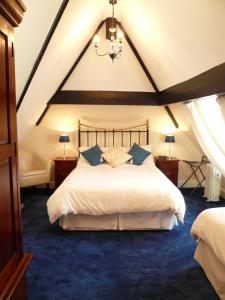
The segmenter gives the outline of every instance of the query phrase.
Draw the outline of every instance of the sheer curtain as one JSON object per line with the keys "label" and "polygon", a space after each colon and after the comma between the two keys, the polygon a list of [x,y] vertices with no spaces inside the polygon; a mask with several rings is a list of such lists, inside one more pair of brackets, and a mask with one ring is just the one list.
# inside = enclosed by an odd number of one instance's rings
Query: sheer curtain
{"label": "sheer curtain", "polygon": [[212,96],[202,99],[193,101],[187,104],[187,106],[190,112],[193,130],[205,154],[214,166],[225,176],[225,120],[220,106],[217,100],[217,96]]}

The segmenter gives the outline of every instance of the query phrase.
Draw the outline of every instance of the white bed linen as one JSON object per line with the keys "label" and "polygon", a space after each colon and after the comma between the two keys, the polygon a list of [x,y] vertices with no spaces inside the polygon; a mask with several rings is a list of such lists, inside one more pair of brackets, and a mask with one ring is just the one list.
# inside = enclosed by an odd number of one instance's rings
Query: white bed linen
{"label": "white bed linen", "polygon": [[83,215],[78,215],[70,214],[66,216],[61,216],[59,224],[64,230],[173,230],[174,225],[178,225],[177,220],[175,216],[172,212],[149,212],[145,213],[137,213],[117,214],[97,216]]}
{"label": "white bed linen", "polygon": [[225,265],[225,207],[220,208],[213,208],[204,210],[197,218],[193,224],[191,230],[191,234],[194,239],[198,239],[202,240],[209,245],[214,252],[218,259]]}
{"label": "white bed linen", "polygon": [[202,240],[199,240],[198,245],[195,252],[194,258],[198,261],[205,273],[207,277],[211,283],[221,300],[225,300],[225,267],[217,257],[214,253],[214,252],[210,246]]}
{"label": "white bed linen", "polygon": [[148,165],[136,166],[132,164],[127,164],[114,168],[106,164],[102,164],[95,167],[84,165],[78,165],[58,188],[48,200],[47,205],[50,223],[52,223],[62,216],[71,213],[75,214],[96,215],[100,215],[122,213],[144,212],[159,211],[170,211],[176,214],[179,221],[183,222],[185,211],[185,203],[181,193],[160,170],[153,165]]}

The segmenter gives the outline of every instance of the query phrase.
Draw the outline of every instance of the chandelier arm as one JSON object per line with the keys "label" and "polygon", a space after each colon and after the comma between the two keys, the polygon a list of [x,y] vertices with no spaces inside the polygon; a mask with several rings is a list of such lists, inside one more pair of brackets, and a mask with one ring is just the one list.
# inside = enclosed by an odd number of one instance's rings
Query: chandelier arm
{"label": "chandelier arm", "polygon": [[97,48],[96,51],[97,56],[105,56],[109,54],[111,53],[109,52],[107,52],[103,54],[98,53]]}

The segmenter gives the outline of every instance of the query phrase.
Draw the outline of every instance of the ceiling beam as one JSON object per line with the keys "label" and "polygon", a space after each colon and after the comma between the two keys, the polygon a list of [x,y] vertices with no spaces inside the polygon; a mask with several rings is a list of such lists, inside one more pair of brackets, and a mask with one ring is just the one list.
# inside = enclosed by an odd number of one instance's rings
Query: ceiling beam
{"label": "ceiling beam", "polygon": [[157,94],[154,92],[138,92],[102,91],[67,91],[63,90],[55,94],[48,103],[48,105],[57,104],[63,104],[98,105],[158,105],[157,101]]}
{"label": "ceiling beam", "polygon": [[22,92],[18,101],[17,106],[17,111],[18,111],[22,103],[28,89],[34,76],[43,57],[47,48],[54,33],[57,27],[66,8],[69,2],[69,0],[63,0],[63,1],[59,9],[51,27],[47,35],[40,51],[37,57],[29,76]]}
{"label": "ceiling beam", "polygon": [[126,31],[121,22],[117,22],[118,24],[118,25],[124,34],[124,36],[126,39],[135,56],[142,68],[149,81],[156,92],[157,93],[159,93],[158,87],[157,86],[151,75],[143,61],[136,48],[130,38]]}
{"label": "ceiling beam", "polygon": [[44,117],[48,111],[50,107],[51,106],[47,104],[47,105],[41,115],[36,123],[36,126],[38,126],[41,122]]}
{"label": "ceiling beam", "polygon": [[[60,84],[51,99],[55,99],[60,96],[61,96],[60,92],[63,87],[68,79],[71,75],[82,58],[86,52],[92,41],[94,37],[99,31],[105,22],[105,20],[101,21],[97,28],[94,32],[91,37],[88,41],[83,49],[76,60],[75,60],[73,64]],[[48,103],[45,109],[42,113],[36,124],[37,127],[41,122],[45,115],[48,111],[49,106]],[[51,100],[48,102],[49,103]]]}
{"label": "ceiling beam", "polygon": [[[122,24],[118,21],[118,25],[123,32],[126,39],[130,47],[148,79],[150,83],[153,87],[156,93],[146,92],[129,92],[107,91],[69,91],[61,90],[83,57],[91,43],[95,35],[99,32],[105,21],[104,19],[99,25],[75,61],[47,105],[54,104],[67,104],[112,105],[164,105],[164,107],[176,128],[180,127],[167,104],[181,102],[214,94],[225,93],[225,63],[211,69],[188,80],[164,90],[160,91],[148,70],[137,50],[131,40]],[[47,106],[36,124],[39,125],[44,116],[48,111]]]}
{"label": "ceiling beam", "polygon": [[173,86],[160,92],[160,98],[159,100],[161,105],[166,105],[179,102],[201,98],[208,96],[217,94],[217,95],[225,93],[225,63],[223,63],[206,71],[188,80]]}
{"label": "ceiling beam", "polygon": [[170,107],[166,105],[165,107],[164,105],[164,107],[168,114],[170,118],[173,123],[173,125],[176,127],[174,128],[179,128],[178,122],[176,120],[170,108],[168,108]]}
{"label": "ceiling beam", "polygon": [[59,92],[62,89],[66,82],[69,78],[71,74],[72,74],[76,67],[79,63],[83,56],[86,52],[88,48],[92,42],[94,37],[99,31],[105,22],[105,20],[103,20],[98,26],[97,28],[88,41],[78,57],[75,61],[70,69],[57,89],[55,93],[55,94]]}
{"label": "ceiling beam", "polygon": [[[94,37],[99,31],[107,20],[103,20],[99,25],[83,49],[58,87],[56,91],[48,103],[49,104],[99,104],[106,105],[111,103],[113,105],[157,105],[156,100],[155,93],[120,92],[96,91],[62,91],[63,87],[83,57],[92,42]],[[124,36],[128,43],[135,56],[142,68],[150,83],[158,95],[160,93],[157,86],[143,61],[122,24],[119,22],[117,22],[119,27],[124,32]],[[46,106],[46,108],[35,125],[38,126],[48,110]],[[111,98],[114,94],[115,99]]]}
{"label": "ceiling beam", "polygon": [[[117,21],[118,25],[123,32],[126,39],[135,56],[142,68],[149,81],[153,87],[155,91],[159,96],[160,94],[160,92],[153,78],[147,68],[138,52],[136,48],[132,42],[130,38],[122,24],[123,23],[118,22]],[[180,127],[179,126],[176,120],[169,107],[168,106],[164,106],[164,107],[166,111],[173,123],[176,128]],[[160,98],[158,97],[157,101],[160,101]],[[149,105],[151,104],[146,104]]]}

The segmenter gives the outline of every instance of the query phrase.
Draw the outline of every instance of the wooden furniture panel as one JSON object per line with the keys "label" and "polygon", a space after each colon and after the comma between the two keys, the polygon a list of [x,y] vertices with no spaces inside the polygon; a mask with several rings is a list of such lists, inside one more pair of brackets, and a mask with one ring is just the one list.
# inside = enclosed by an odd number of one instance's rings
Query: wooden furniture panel
{"label": "wooden furniture panel", "polygon": [[20,0],[5,0],[0,2],[0,175],[1,173],[0,182],[0,299],[16,299],[21,300],[26,299],[25,273],[31,259],[31,255],[23,253],[22,247],[21,226],[21,213],[19,191],[19,181],[17,155],[17,142],[16,119],[15,83],[14,60],[14,47],[13,43],[14,35],[14,31],[13,26],[17,26],[22,19],[24,7]]}
{"label": "wooden furniture panel", "polygon": [[7,61],[7,51],[6,53],[7,47],[7,36],[3,34],[4,33],[0,31],[0,70],[2,70],[2,72],[0,72],[0,100],[1,98],[0,107],[0,118],[1,122],[0,131],[0,144],[7,144],[8,142],[8,132],[7,113],[8,109],[7,96],[7,77],[6,79],[7,71],[6,67]]}
{"label": "wooden furniture panel", "polygon": [[11,298],[11,300],[23,299],[24,295],[26,295],[26,284],[27,284],[26,280],[26,276],[24,275],[21,280],[20,283],[20,284],[15,290]]}
{"label": "wooden furniture panel", "polygon": [[179,164],[179,160],[178,160],[174,158],[170,160],[168,159],[164,159],[156,158],[156,165],[177,187],[178,183],[178,176]]}
{"label": "wooden furniture panel", "polygon": [[65,159],[59,157],[54,160],[55,164],[55,187],[57,188],[64,180],[69,174],[76,166],[77,162],[77,159],[74,157],[69,157]]}
{"label": "wooden furniture panel", "polygon": [[0,218],[1,222],[0,231],[1,249],[0,254],[0,272],[2,271],[9,261],[16,249],[13,228],[13,205],[12,201],[4,201],[7,199],[13,200],[11,193],[10,186],[11,176],[10,172],[11,166],[9,159],[5,159],[0,161],[0,172],[1,176],[0,185]]}

